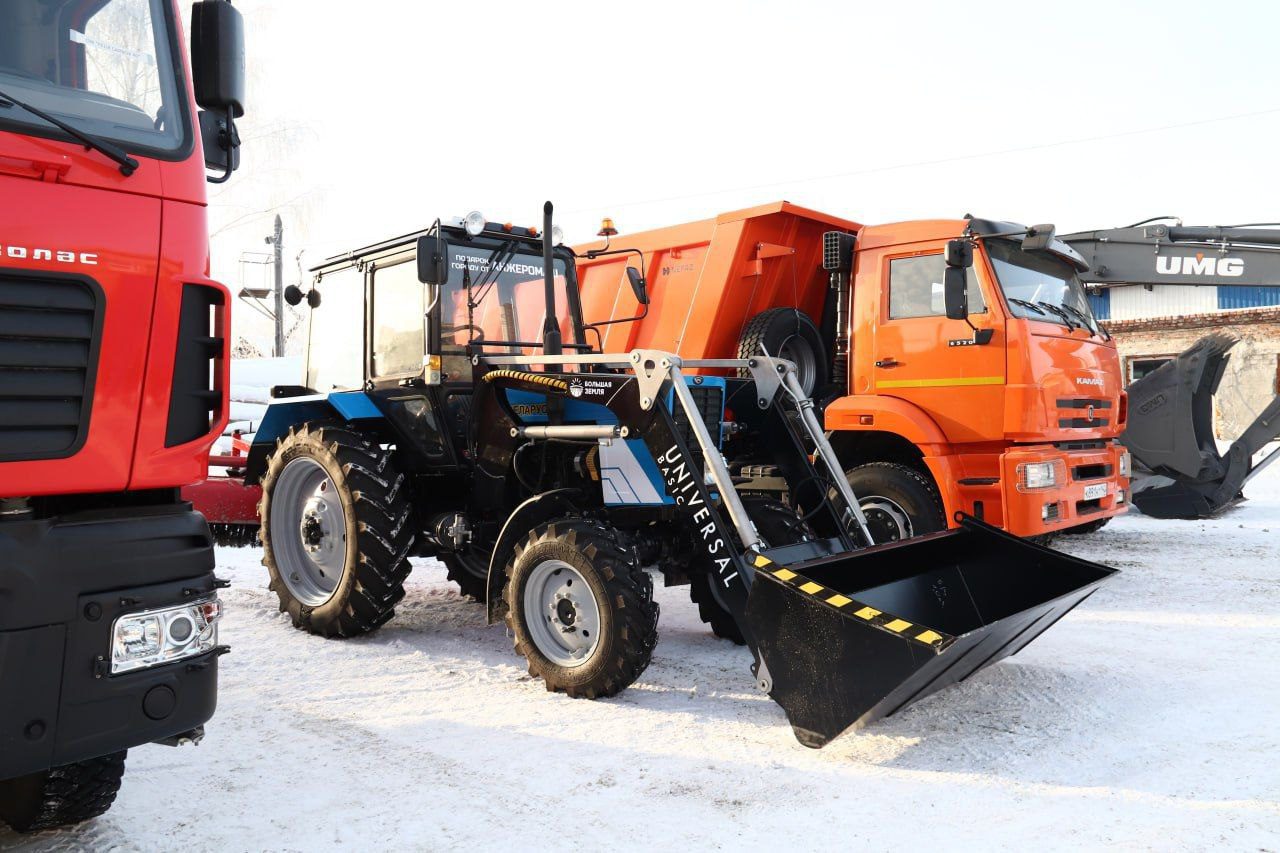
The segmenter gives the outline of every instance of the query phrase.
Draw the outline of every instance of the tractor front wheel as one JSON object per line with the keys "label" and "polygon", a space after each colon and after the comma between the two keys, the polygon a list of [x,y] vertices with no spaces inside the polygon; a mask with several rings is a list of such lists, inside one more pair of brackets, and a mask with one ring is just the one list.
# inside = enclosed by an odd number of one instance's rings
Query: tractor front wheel
{"label": "tractor front wheel", "polygon": [[0,820],[19,832],[32,832],[80,823],[105,813],[113,803],[120,788],[125,766],[126,751],[107,755],[0,782]]}
{"label": "tractor front wheel", "polygon": [[301,425],[280,441],[264,475],[260,516],[265,565],[282,612],[287,612],[296,628],[327,637],[349,637],[373,631],[394,616],[394,606],[404,595],[403,584],[410,570],[408,555],[416,537],[404,475],[396,471],[390,452],[354,430],[337,423],[313,422]]}
{"label": "tractor front wheel", "polygon": [[648,665],[657,639],[658,604],[652,600],[652,580],[640,566],[634,550],[620,545],[616,533],[604,524],[583,518],[562,518],[534,529],[508,565],[505,592],[506,622],[514,637],[515,651],[526,659],[529,673],[543,680],[548,690],[591,699],[616,695],[635,681]]}

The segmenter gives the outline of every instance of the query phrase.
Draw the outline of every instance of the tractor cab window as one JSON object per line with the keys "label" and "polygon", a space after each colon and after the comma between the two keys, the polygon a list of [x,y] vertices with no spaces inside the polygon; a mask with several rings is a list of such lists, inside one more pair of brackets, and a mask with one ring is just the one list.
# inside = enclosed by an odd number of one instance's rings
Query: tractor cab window
{"label": "tractor cab window", "polygon": [[[6,0],[0,3],[0,89],[90,134],[116,141],[129,150],[175,152],[183,148],[187,138],[176,26],[168,0]],[[0,97],[0,128],[65,139],[64,132]]]}
{"label": "tractor cab window", "polygon": [[[451,253],[451,266],[447,283],[440,291],[440,351],[445,379],[456,381],[470,377],[471,366],[466,353],[466,346],[480,344],[486,354],[536,355],[541,353],[545,312],[543,259],[540,255],[513,254],[499,246],[481,248],[455,245]],[[564,260],[557,257],[554,261],[556,284],[556,310],[564,342],[577,341],[568,303]]]}
{"label": "tractor cab window", "polygon": [[[940,254],[895,259],[890,262],[889,293],[889,319],[901,319],[940,316],[946,316],[943,285],[944,257]],[[974,268],[967,271],[968,304],[970,313],[985,313],[986,307]]]}
{"label": "tractor cab window", "polygon": [[396,265],[376,268],[373,273],[372,292],[372,374],[376,377],[415,375],[421,372],[425,350],[424,286],[418,281],[415,262],[403,262]]}
{"label": "tractor cab window", "polygon": [[363,351],[364,337],[362,333],[364,313],[364,274],[353,265],[325,273],[314,285],[322,300],[320,306],[309,311],[309,343],[307,349],[306,385],[325,394],[337,390],[354,390],[362,387],[364,379]]}

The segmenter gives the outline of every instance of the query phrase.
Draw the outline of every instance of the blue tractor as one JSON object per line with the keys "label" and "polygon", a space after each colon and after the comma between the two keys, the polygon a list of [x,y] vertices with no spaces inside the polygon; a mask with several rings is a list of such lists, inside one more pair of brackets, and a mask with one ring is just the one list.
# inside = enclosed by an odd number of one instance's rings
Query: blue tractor
{"label": "blue tractor", "polygon": [[[315,270],[305,386],[278,387],[248,455],[247,480],[262,484],[261,535],[272,588],[297,628],[333,638],[369,633],[393,617],[414,554],[439,557],[463,591],[486,605],[491,622],[505,621],[530,671],[551,689],[590,699],[615,695],[636,680],[648,665],[659,634],[652,576],[660,572],[668,585],[686,583],[712,629],[750,647],[754,682],[783,706],[800,742],[816,747],[1017,651],[1093,591],[1113,570],[1036,546],[968,517],[954,530],[878,545],[790,363],[773,357],[692,362],[664,352],[601,353],[581,312],[573,251],[556,243],[548,202],[541,233],[473,216],[333,258]],[[632,267],[627,278],[642,305],[648,301],[644,277]]]}

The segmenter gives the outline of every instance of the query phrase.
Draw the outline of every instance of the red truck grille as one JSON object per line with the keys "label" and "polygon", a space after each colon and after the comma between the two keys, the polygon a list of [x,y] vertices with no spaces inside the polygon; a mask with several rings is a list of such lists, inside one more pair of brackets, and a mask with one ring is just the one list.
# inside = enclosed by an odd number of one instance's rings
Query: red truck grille
{"label": "red truck grille", "polygon": [[34,460],[67,457],[78,451],[87,435],[102,324],[102,301],[99,287],[87,278],[0,270],[0,461]]}

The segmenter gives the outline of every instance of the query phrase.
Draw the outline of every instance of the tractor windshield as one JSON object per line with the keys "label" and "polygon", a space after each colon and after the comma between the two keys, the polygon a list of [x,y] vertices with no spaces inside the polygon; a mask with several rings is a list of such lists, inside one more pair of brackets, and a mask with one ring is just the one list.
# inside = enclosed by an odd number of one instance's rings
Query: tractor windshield
{"label": "tractor windshield", "polygon": [[[186,106],[180,95],[181,68],[177,29],[168,0],[5,0],[0,3],[0,90],[96,137],[113,140],[129,150],[162,154],[179,152],[188,142]],[[0,98],[0,129],[67,139],[64,131]]]}
{"label": "tractor windshield", "polygon": [[[515,240],[490,243],[479,242],[451,247],[449,281],[439,290],[440,350],[445,379],[461,379],[471,376],[466,349],[470,344],[489,354],[537,355],[541,353],[545,315],[544,266],[541,254],[534,254],[529,246]],[[573,316],[579,312],[569,294],[565,259],[557,258],[553,260],[556,283],[556,311],[564,342],[583,343]]]}
{"label": "tractor windshield", "polygon": [[1067,262],[1047,252],[1026,252],[1015,241],[991,239],[984,242],[989,258],[1012,314],[1017,317],[1050,322],[1075,328],[1084,328],[1092,334],[1101,333],[1075,269]]}

